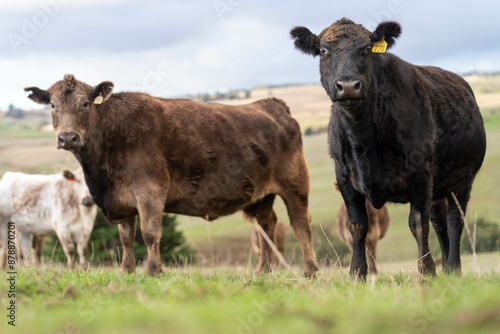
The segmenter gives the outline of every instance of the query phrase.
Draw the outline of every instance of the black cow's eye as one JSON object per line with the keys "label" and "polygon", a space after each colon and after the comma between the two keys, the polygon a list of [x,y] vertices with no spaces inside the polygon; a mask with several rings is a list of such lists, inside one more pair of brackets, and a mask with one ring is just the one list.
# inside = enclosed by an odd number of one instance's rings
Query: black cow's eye
{"label": "black cow's eye", "polygon": [[372,46],[369,46],[365,48],[364,53],[367,54],[371,53],[372,51]]}
{"label": "black cow's eye", "polygon": [[89,106],[89,102],[87,101],[83,104],[83,108],[84,106],[85,108]]}
{"label": "black cow's eye", "polygon": [[323,47],[320,47],[319,49],[319,53],[322,55],[327,53],[327,49]]}

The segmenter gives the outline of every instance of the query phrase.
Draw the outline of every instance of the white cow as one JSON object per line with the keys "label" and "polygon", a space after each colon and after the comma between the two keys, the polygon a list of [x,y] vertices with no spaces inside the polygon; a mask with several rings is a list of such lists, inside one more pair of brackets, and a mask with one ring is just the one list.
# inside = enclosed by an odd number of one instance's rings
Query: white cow
{"label": "white cow", "polygon": [[15,239],[20,245],[24,259],[30,262],[33,257],[31,251],[33,239],[49,235],[57,235],[67,258],[69,269],[74,267],[74,241],[77,245],[77,249],[81,266],[86,268],[86,260],[85,255],[89,238],[92,231],[97,208],[93,202],[83,176],[83,172],[80,167],[75,173],[66,170],[59,174],[47,175],[32,175],[15,172],[6,172],[0,181],[0,269],[4,268],[6,264],[7,236],[7,225],[9,221],[14,222],[19,234]]}

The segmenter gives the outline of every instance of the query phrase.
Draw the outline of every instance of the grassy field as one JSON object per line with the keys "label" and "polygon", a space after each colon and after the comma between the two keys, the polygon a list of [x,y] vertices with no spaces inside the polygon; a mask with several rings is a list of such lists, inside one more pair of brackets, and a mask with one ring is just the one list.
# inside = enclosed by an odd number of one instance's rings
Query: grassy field
{"label": "grassy field", "polygon": [[[121,275],[117,268],[95,268],[90,271],[70,271],[60,267],[21,268],[17,277],[17,320],[15,328],[9,327],[5,316],[0,324],[0,333],[122,333],[299,333],[498,333],[500,326],[500,254],[480,255],[476,266],[469,257],[464,259],[465,274],[461,277],[442,275],[436,278],[423,278],[415,273],[413,263],[396,263],[385,265],[383,275],[369,278],[365,284],[349,279],[345,269],[323,268],[314,279],[303,279],[298,268],[289,271],[279,270],[271,274],[253,277],[251,267],[189,268],[170,269],[159,277],[147,277],[142,269],[131,275]],[[0,273],[0,303],[5,314],[8,301],[4,292],[9,290],[5,273]]]}

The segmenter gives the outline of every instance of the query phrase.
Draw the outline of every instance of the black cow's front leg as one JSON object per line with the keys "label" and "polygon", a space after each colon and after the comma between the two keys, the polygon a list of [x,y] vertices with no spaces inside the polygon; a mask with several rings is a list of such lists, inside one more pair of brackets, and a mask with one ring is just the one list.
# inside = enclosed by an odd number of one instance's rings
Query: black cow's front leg
{"label": "black cow's front leg", "polygon": [[350,270],[350,275],[353,277],[358,277],[365,280],[367,273],[367,264],[366,257],[365,242],[368,230],[368,220],[365,203],[365,197],[354,189],[349,181],[343,182],[337,179],[346,207],[349,220],[349,229],[352,236],[353,244],[353,251]]}
{"label": "black cow's front leg", "polygon": [[434,262],[431,255],[428,241],[429,229],[429,221],[431,202],[431,198],[432,190],[430,182],[427,178],[422,178],[422,180],[414,182],[414,185],[412,193],[411,209],[409,217],[409,225],[411,232],[417,241],[418,251],[418,266],[419,272],[425,275],[436,275],[436,270]]}

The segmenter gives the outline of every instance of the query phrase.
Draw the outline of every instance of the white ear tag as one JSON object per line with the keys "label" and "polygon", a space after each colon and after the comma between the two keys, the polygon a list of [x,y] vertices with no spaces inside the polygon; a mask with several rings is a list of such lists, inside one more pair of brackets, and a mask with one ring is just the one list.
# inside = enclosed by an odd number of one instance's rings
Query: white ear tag
{"label": "white ear tag", "polygon": [[96,97],[94,101],[94,104],[101,104],[103,101],[103,99],[102,95],[100,95]]}

